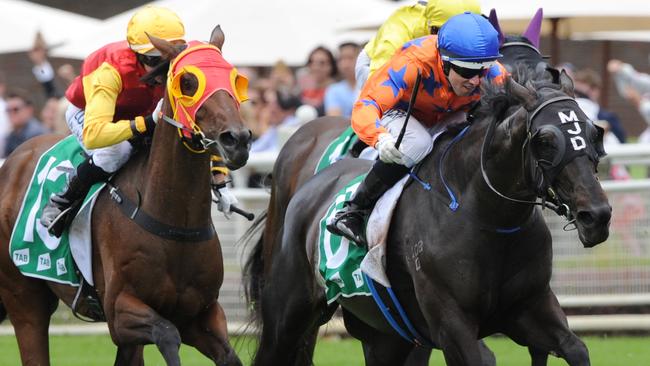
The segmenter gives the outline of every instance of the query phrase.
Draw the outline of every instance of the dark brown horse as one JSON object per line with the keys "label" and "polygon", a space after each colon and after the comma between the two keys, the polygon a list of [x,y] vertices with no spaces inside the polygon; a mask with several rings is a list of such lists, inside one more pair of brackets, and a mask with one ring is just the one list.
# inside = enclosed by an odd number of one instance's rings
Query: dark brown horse
{"label": "dark brown horse", "polygon": [[[586,347],[568,327],[566,319],[550,286],[552,253],[550,233],[535,200],[541,198],[567,208],[567,214],[575,220],[580,240],[589,248],[607,239],[611,208],[594,172],[602,152],[602,132],[588,120],[572,98],[572,82],[566,74],[553,71],[554,82],[547,81],[540,75],[523,74],[518,78],[526,87],[509,80],[507,93],[500,88],[488,89],[473,121],[459,134],[448,133],[442,136],[417,173],[422,181],[430,183],[430,190],[417,183],[408,184],[396,207],[387,240],[386,264],[388,277],[416,331],[442,350],[449,366],[479,365],[483,360],[476,340],[498,332],[529,348],[534,365],[544,365],[549,352],[562,357],[572,366],[589,366],[589,357]],[[270,271],[265,276],[258,306],[262,329],[255,365],[307,365],[311,363],[317,328],[328,320],[337,304],[328,305],[314,265],[319,225],[335,195],[352,179],[368,171],[370,162],[346,158],[315,175],[297,190],[288,207],[282,239],[268,259]],[[370,297],[358,296],[351,298],[339,298],[348,332],[362,341],[366,365],[401,365],[414,347],[391,330]],[[459,206],[450,205],[449,192],[453,191]]]}
{"label": "dark brown horse", "polygon": [[[222,251],[211,220],[210,153],[220,153],[231,168],[243,167],[248,158],[250,131],[243,127],[237,104],[228,92],[220,90],[208,98],[196,114],[196,122],[204,134],[204,138],[216,141],[204,154],[189,151],[179,138],[178,129],[161,121],[155,130],[150,150],[141,150],[112,181],[125,195],[135,202],[138,190],[143,198],[140,209],[157,221],[181,231],[200,228],[213,234],[198,241],[183,241],[160,237],[147,231],[124,215],[105,189],[98,198],[92,221],[94,282],[105,314],[112,340],[118,346],[115,365],[143,365],[143,345],[155,343],[168,365],[180,365],[179,350],[181,342],[195,347],[215,363],[221,365],[241,365],[229,343],[224,312],[217,300],[223,277]],[[7,255],[1,255],[0,263],[0,315],[8,314],[15,330],[23,365],[49,365],[48,330],[50,318],[60,299],[70,306],[75,294],[75,288],[22,275]],[[25,191],[39,156],[61,138],[53,135],[31,140],[18,148],[6,161],[0,170],[0,247],[7,254],[9,240]],[[198,87],[198,80],[192,73],[182,75],[181,88],[183,95],[193,95]],[[151,39],[167,60],[173,59],[180,51],[163,40]],[[163,111],[170,117],[170,102],[166,93]]]}
{"label": "dark brown horse", "polygon": [[[284,225],[285,214],[290,200],[298,189],[310,178],[314,175],[315,170],[323,154],[331,142],[350,126],[349,119],[338,117],[322,117],[308,123],[291,136],[281,150],[277,158],[273,169],[271,183],[271,192],[268,209],[265,214],[258,217],[258,222],[266,221],[259,240],[260,244],[254,248],[259,251],[256,256],[251,256],[244,269],[244,276],[260,280],[249,282],[250,287],[246,289],[247,296],[254,306],[258,303],[255,295],[260,293],[264,278],[258,274],[270,272],[270,263],[265,263],[265,259],[270,257],[276,244],[280,242]],[[523,36],[505,36],[501,34],[494,10],[491,14],[491,20],[503,38],[503,42],[500,52],[505,56],[499,61],[512,70],[518,62],[523,62],[534,71],[540,63],[545,63],[540,53],[532,43],[539,44],[539,30],[532,20],[526,33],[535,33],[537,38],[532,41]],[[486,358],[489,351],[485,350]],[[355,152],[349,155],[355,156]]]}

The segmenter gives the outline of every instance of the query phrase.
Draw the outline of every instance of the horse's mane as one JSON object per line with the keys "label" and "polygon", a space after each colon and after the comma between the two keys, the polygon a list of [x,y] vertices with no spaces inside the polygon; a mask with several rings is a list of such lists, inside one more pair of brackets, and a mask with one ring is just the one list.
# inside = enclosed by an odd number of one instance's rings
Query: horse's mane
{"label": "horse's mane", "polygon": [[[481,103],[475,113],[475,118],[480,119],[490,116],[500,121],[512,112],[514,108],[518,108],[523,104],[514,95],[510,90],[509,85],[510,81],[508,79],[502,84],[491,81],[484,82],[481,86]],[[518,63],[507,78],[515,81],[521,85],[531,84],[535,90],[545,87],[561,90],[558,80],[549,80],[548,74],[549,70],[531,69],[522,63]]]}

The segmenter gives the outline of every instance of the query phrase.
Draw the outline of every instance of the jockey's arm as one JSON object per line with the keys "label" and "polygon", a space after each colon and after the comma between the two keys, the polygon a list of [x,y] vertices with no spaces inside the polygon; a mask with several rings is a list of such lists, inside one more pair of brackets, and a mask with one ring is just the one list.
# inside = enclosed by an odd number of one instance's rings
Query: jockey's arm
{"label": "jockey's arm", "polygon": [[402,98],[406,90],[411,90],[417,76],[417,65],[407,61],[407,57],[398,57],[394,58],[375,73],[371,75],[353,108],[351,119],[352,128],[360,139],[369,146],[375,146],[381,133],[387,133],[386,129],[380,125],[380,120],[387,111],[394,108]]}
{"label": "jockey's arm", "polygon": [[415,6],[406,6],[395,11],[382,25],[377,32],[371,43],[366,46],[366,51],[371,59],[370,70],[371,75],[389,61],[394,54],[409,40],[427,35],[426,20],[423,15],[423,9],[420,9],[421,5]]}
{"label": "jockey's arm", "polygon": [[[122,82],[119,72],[108,63],[104,63],[93,72],[83,77],[83,85],[86,104],[84,113],[83,142],[86,148],[93,149],[110,146],[134,137],[130,120],[113,121],[117,98],[122,89]],[[135,126],[138,132],[146,132],[146,126],[144,116],[137,116],[135,120]]]}
{"label": "jockey's arm", "polygon": [[226,178],[229,173],[229,169],[227,168],[223,158],[217,155],[211,155],[211,171],[213,175],[215,183],[223,183],[226,179]]}

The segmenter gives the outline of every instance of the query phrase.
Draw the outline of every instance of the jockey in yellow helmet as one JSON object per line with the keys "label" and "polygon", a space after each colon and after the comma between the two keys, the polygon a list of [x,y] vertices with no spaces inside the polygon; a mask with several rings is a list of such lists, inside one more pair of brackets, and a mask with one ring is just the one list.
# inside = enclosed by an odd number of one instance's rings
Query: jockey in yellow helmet
{"label": "jockey in yellow helmet", "polygon": [[452,16],[468,11],[473,13],[480,14],[481,10],[478,0],[434,0],[424,1],[420,0],[415,4],[401,7],[390,16],[379,29],[377,33],[368,43],[358,57],[355,69],[357,88],[361,89],[368,76],[385,64],[405,43],[411,40],[432,34],[437,34],[438,29]]}
{"label": "jockey in yellow helmet", "polygon": [[[131,142],[133,138],[151,133],[160,115],[164,90],[161,79],[143,81],[143,77],[163,63],[160,53],[151,43],[147,34],[177,44],[185,44],[185,28],[178,15],[166,8],[154,6],[145,6],[136,12],[127,25],[126,40],[107,44],[88,56],[82,66],[81,75],[76,78],[66,91],[66,97],[70,102],[66,115],[66,121],[71,131],[77,138],[89,157],[77,167],[76,172],[71,175],[65,191],[51,196],[41,215],[41,222],[52,235],[59,236],[63,233],[68,216],[74,203],[84,198],[93,184],[106,179],[127,162],[133,149]],[[223,166],[215,169],[227,169]]]}

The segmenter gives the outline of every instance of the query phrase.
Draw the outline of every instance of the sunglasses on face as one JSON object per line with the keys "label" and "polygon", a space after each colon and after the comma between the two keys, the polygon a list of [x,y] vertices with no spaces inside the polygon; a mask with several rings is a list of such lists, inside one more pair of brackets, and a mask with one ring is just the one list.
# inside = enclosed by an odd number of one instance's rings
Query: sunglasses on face
{"label": "sunglasses on face", "polygon": [[139,54],[137,56],[139,62],[146,66],[155,67],[159,65],[163,59],[159,56],[151,56]]}
{"label": "sunglasses on face", "polygon": [[475,77],[476,76],[483,77],[487,75],[488,69],[486,68],[474,69],[470,68],[466,68],[450,63],[451,67],[451,69],[455,71],[458,75],[465,79],[471,79]]}

